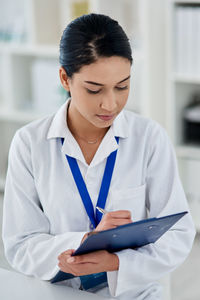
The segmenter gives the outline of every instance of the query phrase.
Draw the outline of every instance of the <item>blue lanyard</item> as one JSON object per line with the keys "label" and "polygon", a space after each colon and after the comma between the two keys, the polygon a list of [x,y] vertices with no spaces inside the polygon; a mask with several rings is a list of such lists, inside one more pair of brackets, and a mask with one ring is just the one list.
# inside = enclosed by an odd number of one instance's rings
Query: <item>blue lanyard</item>
{"label": "blue lanyard", "polygon": [[[96,208],[96,219],[95,216],[92,202],[85,183],[81,173],[77,162],[76,159],[70,156],[66,155],[67,160],[68,162],[74,179],[78,190],[86,211],[91,222],[91,223],[95,229],[101,220],[102,216],[102,215]],[[105,168],[103,177],[99,194],[97,202],[97,206],[104,208],[106,203],[107,198],[111,180],[115,163],[116,160],[117,150],[115,150],[108,156]],[[117,142],[118,144],[119,142],[119,137],[115,137]],[[64,140],[63,137],[61,140],[63,145]]]}

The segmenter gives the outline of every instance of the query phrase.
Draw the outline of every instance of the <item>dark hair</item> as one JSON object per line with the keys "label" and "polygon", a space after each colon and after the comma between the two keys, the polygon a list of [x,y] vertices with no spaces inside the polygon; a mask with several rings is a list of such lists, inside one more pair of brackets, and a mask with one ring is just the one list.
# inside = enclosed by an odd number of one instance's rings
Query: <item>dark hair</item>
{"label": "dark hair", "polygon": [[84,65],[88,65],[95,62],[100,57],[105,57],[118,56],[123,57],[129,60],[132,65],[132,52],[128,37],[117,21],[112,19],[108,16],[102,14],[98,14],[90,13],[92,14],[83,15],[70,22],[63,32],[60,43],[60,56],[59,60],[61,65],[66,71],[68,76],[72,77],[74,73],[78,72]]}

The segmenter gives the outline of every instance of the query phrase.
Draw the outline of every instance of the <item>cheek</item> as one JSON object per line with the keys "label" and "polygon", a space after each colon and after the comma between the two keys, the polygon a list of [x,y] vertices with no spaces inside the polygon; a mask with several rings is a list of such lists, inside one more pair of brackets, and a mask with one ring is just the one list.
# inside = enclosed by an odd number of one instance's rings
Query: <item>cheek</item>
{"label": "cheek", "polygon": [[82,96],[80,99],[79,103],[78,104],[79,111],[86,117],[86,116],[90,116],[92,114],[97,111],[98,103],[98,101],[94,101],[97,99],[89,99],[92,97],[88,97]]}
{"label": "cheek", "polygon": [[117,99],[119,99],[118,102],[119,107],[122,108],[124,107],[128,99],[129,91],[128,91],[122,95]]}

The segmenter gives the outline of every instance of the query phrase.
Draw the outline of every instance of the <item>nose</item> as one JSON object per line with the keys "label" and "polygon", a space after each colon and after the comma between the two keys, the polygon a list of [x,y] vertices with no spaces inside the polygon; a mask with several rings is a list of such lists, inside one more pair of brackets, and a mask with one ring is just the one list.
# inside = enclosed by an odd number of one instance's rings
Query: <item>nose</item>
{"label": "nose", "polygon": [[102,101],[100,107],[105,110],[109,112],[114,112],[117,106],[116,96],[112,91],[108,93],[102,98]]}

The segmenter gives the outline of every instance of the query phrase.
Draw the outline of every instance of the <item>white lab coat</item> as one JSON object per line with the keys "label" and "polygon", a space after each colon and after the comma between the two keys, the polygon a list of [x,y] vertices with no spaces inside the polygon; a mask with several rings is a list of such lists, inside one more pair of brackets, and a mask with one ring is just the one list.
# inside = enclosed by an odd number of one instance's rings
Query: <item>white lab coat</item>
{"label": "white lab coat", "polygon": [[[66,122],[67,101],[55,115],[31,123],[17,131],[13,139],[10,150],[4,201],[3,224],[3,238],[5,249],[5,254],[12,267],[25,274],[37,277],[43,280],[50,280],[59,271],[57,257],[64,250],[77,248],[85,232],[90,231],[90,223],[67,162],[65,154],[75,157],[78,163],[95,208],[107,157],[110,153],[118,148],[117,157],[110,188],[105,208],[109,211],[123,209],[131,210],[132,220],[135,221],[149,217],[158,217],[183,211],[188,210],[187,202],[179,179],[175,155],[165,131],[155,122],[128,111],[122,111],[118,116],[102,141],[90,165],[86,163],[82,153],[76,141],[67,127]],[[161,299],[161,289],[157,282],[159,278],[172,271],[183,262],[192,247],[195,231],[191,216],[187,214],[155,243],[143,247],[137,250],[129,249],[117,252],[119,259],[119,271],[107,272],[109,287],[99,292],[122,299]],[[75,288],[79,288],[81,281],[77,278],[65,282]],[[119,147],[115,139],[115,135],[120,137]],[[61,144],[61,137],[65,138],[64,145]]]}

